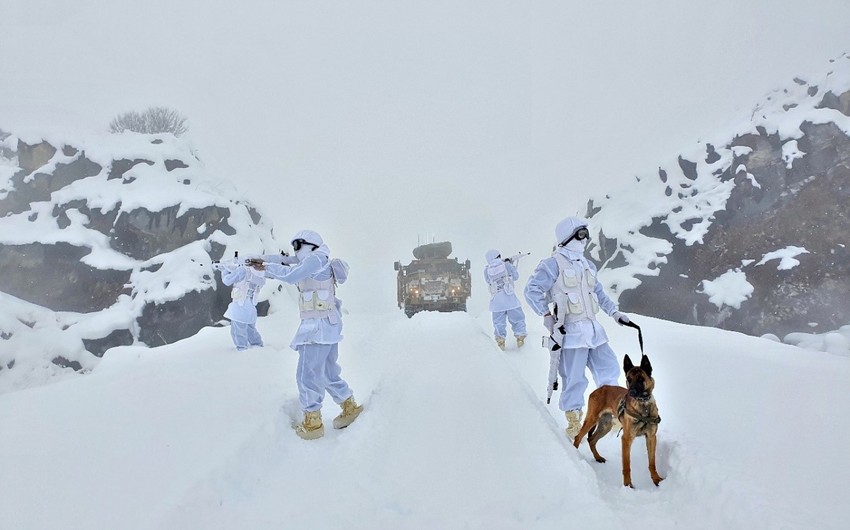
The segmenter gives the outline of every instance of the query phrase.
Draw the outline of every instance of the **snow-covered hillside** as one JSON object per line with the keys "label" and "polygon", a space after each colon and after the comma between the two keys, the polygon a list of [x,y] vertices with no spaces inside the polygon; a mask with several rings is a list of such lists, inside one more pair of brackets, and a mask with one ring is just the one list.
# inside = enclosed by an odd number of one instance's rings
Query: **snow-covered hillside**
{"label": "snow-covered hillside", "polygon": [[[788,167],[805,154],[796,150],[796,140],[804,135],[800,127],[806,123],[833,123],[850,136],[850,117],[835,109],[821,106],[825,94],[841,95],[850,90],[850,55],[845,55],[829,63],[829,73],[822,78],[809,81],[798,79],[784,88],[776,89],[752,109],[751,114],[728,129],[712,133],[709,140],[699,142],[691,152],[673,156],[659,167],[658,174],[641,176],[634,182],[603,197],[592,198],[590,207],[596,231],[602,231],[607,238],[619,241],[624,265],[606,273],[606,279],[618,293],[640,285],[640,276],[654,276],[656,268],[666,263],[664,257],[671,249],[670,243],[640,234],[641,229],[647,228],[655,218],[661,218],[672,235],[690,245],[702,243],[718,212],[724,209],[736,182],[725,178],[736,160],[752,152],[753,148],[731,145],[736,136],[760,134],[760,130],[780,136]],[[760,187],[756,177],[748,173],[745,163],[734,166],[733,176],[742,173],[752,186]],[[685,157],[694,168],[684,167],[680,157]],[[600,256],[598,247],[595,256]]]}
{"label": "snow-covered hillside", "polygon": [[[110,350],[92,375],[0,397],[0,443],[4,456],[4,480],[0,481],[0,527],[21,530],[51,528],[90,529],[375,528],[632,528],[637,525],[656,528],[841,529],[850,514],[844,499],[845,447],[850,431],[833,407],[850,399],[850,360],[733,333],[634,317],[642,326],[654,370],[661,417],[658,457],[663,482],[657,489],[648,478],[644,445],[639,441],[632,447],[634,491],[621,487],[619,440],[610,434],[599,446],[608,463],[596,464],[585,444],[577,451],[566,442],[562,412],[544,402],[548,354],[533,345],[500,353],[490,338],[489,315],[423,313],[409,320],[400,314],[348,314],[341,352],[343,372],[367,410],[347,431],[328,430],[324,438],[310,443],[297,438],[288,425],[299,413],[294,377],[297,355],[286,346],[297,322],[295,311],[281,310],[259,322],[267,347],[236,354],[225,329],[208,328],[190,339],[158,348],[121,347]],[[617,353],[640,355],[634,331],[608,324]],[[327,401],[324,414],[335,415],[337,406]]]}
{"label": "snow-covered hillside", "polygon": [[588,202],[588,210],[594,235],[593,254],[603,266],[600,276],[619,299],[624,308],[678,322],[719,327],[757,335],[773,334],[791,343],[801,343],[850,355],[850,307],[844,294],[850,286],[850,251],[846,239],[850,228],[850,54],[829,61],[825,74],[805,79],[797,78],[771,93],[730,129],[715,132],[706,140],[659,166],[655,172],[638,176],[636,182]]}

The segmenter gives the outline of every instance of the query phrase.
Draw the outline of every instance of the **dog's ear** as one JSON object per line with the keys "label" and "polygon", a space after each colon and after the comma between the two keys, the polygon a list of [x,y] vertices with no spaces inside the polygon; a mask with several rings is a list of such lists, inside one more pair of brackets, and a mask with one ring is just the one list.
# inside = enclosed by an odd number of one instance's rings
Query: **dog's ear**
{"label": "dog's ear", "polygon": [[652,367],[649,359],[647,355],[643,355],[641,360],[641,364],[640,366],[643,371],[647,374],[647,376],[651,377],[652,373]]}
{"label": "dog's ear", "polygon": [[634,366],[628,354],[627,353],[624,357],[623,365],[624,373],[628,373]]}

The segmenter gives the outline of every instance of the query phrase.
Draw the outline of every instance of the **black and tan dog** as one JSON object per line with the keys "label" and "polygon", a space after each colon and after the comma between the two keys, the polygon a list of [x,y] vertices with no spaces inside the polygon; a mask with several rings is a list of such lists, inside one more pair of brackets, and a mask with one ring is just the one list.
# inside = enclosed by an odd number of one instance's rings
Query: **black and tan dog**
{"label": "black and tan dog", "polygon": [[606,460],[597,452],[596,443],[612,429],[616,416],[622,426],[622,449],[623,481],[625,486],[632,487],[630,468],[630,453],[633,440],[639,436],[645,436],[647,449],[650,475],[656,487],[664,479],[657,474],[655,458],[656,448],[656,434],[660,418],[653,394],[654,380],[651,376],[652,368],[648,357],[643,354],[640,366],[634,366],[630,358],[626,354],[623,367],[626,375],[628,389],[617,386],[601,386],[589,395],[587,415],[580,431],[574,439],[574,446],[578,448],[584,436],[588,434],[588,442],[596,461],[604,464]]}

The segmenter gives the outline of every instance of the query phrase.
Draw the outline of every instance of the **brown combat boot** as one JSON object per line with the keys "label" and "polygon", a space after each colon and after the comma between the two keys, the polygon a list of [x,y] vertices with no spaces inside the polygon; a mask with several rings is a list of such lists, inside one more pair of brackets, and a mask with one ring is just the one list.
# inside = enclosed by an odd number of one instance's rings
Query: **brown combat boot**
{"label": "brown combat boot", "polygon": [[582,426],[582,410],[574,410],[566,411],[565,413],[568,424],[566,431],[568,439],[572,441],[580,431]]}
{"label": "brown combat boot", "polygon": [[505,350],[505,338],[503,337],[497,337],[499,336],[495,337],[496,342],[499,348],[503,351]]}
{"label": "brown combat boot", "polygon": [[315,411],[305,411],[302,423],[296,425],[295,428],[296,434],[303,439],[308,440],[318,439],[324,435],[324,430],[321,415],[321,410]]}
{"label": "brown combat boot", "polygon": [[357,404],[352,395],[340,404],[342,411],[333,421],[333,427],[336,429],[341,429],[350,425],[359,415],[363,410],[363,406]]}
{"label": "brown combat boot", "polygon": [[524,344],[525,338],[525,336],[515,336],[516,340],[517,348],[521,348]]}

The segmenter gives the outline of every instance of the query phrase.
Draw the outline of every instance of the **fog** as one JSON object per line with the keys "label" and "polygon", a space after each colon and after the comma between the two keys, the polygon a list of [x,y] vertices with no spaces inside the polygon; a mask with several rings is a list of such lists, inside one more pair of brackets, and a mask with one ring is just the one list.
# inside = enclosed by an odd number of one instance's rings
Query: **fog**
{"label": "fog", "polygon": [[[190,138],[211,172],[230,178],[273,221],[281,241],[303,227],[320,231],[334,252],[350,260],[353,272],[350,303],[380,298],[391,309],[395,302],[394,260],[410,261],[416,242],[451,240],[459,260],[471,259],[476,273],[487,248],[534,253],[520,269],[525,276],[552,244],[554,224],[565,215],[583,213],[588,198],[622,186],[741,119],[763,95],[796,77],[827,70],[829,60],[847,50],[850,4],[846,0],[660,1],[627,2],[485,1],[196,2],[100,0],[71,4],[58,0],[0,0],[0,128],[20,133],[65,129],[102,132],[117,113],[159,105],[174,107],[189,118]],[[486,308],[484,296],[471,301],[473,311]],[[475,291],[480,295],[484,288],[477,273]]]}

